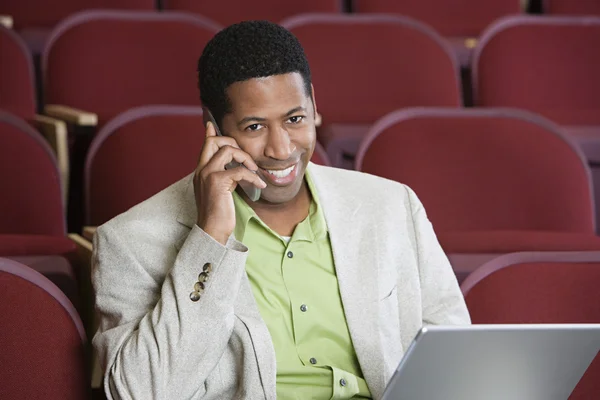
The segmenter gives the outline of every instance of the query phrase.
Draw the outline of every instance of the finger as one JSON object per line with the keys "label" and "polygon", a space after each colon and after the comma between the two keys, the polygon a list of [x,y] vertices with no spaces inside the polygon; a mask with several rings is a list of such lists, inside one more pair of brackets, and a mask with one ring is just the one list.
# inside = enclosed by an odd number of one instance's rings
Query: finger
{"label": "finger", "polygon": [[212,122],[208,121],[206,125],[206,135],[207,139],[209,137],[217,136],[217,133],[215,128]]}
{"label": "finger", "polygon": [[259,168],[249,154],[238,148],[228,146],[224,146],[219,149],[205,166],[204,171],[207,174],[225,170],[226,165],[234,161],[245,166],[247,169],[256,172]]}
{"label": "finger", "polygon": [[267,184],[256,174],[243,167],[239,167],[229,170],[216,173],[227,182],[229,191],[234,191],[238,183],[244,181],[250,183],[258,188],[262,189],[266,188]]}
{"label": "finger", "polygon": [[230,137],[216,136],[207,136],[203,145],[198,162],[197,171],[203,169],[206,165],[219,150],[221,148],[225,146],[231,146],[229,147],[240,148],[235,139]]}

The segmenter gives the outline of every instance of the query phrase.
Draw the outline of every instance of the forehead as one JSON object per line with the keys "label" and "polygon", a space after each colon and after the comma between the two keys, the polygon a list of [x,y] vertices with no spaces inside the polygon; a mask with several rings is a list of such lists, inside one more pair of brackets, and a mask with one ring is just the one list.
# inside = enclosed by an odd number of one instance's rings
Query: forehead
{"label": "forehead", "polygon": [[280,109],[285,111],[300,106],[305,106],[310,97],[306,93],[304,81],[303,77],[298,73],[289,73],[259,78],[254,78],[244,81],[234,83],[227,88],[226,93],[231,106],[232,113],[237,114],[243,114],[265,112],[272,110]]}

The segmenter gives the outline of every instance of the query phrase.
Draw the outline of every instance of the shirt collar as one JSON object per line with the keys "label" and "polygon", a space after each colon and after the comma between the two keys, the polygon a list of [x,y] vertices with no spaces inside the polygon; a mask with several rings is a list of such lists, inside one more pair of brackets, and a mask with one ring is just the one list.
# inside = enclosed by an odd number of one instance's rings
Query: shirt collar
{"label": "shirt collar", "polygon": [[[312,198],[307,219],[298,224],[292,236],[291,241],[299,240],[314,241],[321,239],[327,235],[327,227],[322,208],[318,198],[318,194],[316,190],[311,176],[307,168],[305,171],[305,178]],[[248,225],[253,219],[271,233],[279,238],[283,241],[280,235],[273,231],[259,218],[251,207],[234,190],[233,195],[234,204],[236,215],[236,225],[234,231],[234,235],[237,240],[242,242]]]}

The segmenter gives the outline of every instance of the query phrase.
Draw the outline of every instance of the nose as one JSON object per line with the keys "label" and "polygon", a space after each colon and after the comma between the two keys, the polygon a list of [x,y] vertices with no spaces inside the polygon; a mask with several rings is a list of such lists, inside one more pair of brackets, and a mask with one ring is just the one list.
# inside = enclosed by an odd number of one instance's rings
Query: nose
{"label": "nose", "polygon": [[264,152],[265,156],[275,159],[282,160],[288,160],[290,157],[296,149],[296,147],[290,139],[289,133],[287,131],[284,127],[277,127],[269,132]]}

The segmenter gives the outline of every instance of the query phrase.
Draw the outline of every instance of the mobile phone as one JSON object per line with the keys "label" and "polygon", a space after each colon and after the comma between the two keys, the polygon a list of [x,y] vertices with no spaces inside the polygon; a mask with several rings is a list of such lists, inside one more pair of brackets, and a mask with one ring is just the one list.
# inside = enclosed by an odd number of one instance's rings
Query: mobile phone
{"label": "mobile phone", "polygon": [[[242,189],[249,199],[254,202],[259,200],[261,195],[261,189],[256,187],[252,183],[245,181],[241,181],[237,183]],[[218,136],[223,136],[217,123],[210,110],[205,108],[208,118],[213,125]],[[235,161],[232,161],[225,166],[226,171],[227,170],[239,167],[248,168],[243,164],[241,164]],[[257,173],[252,171],[250,172]]]}

